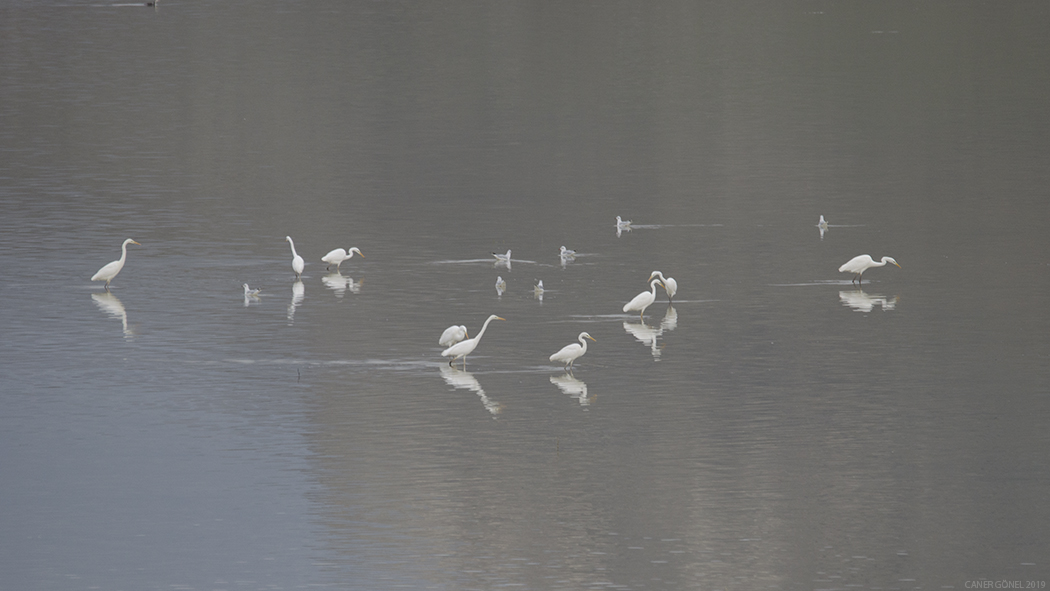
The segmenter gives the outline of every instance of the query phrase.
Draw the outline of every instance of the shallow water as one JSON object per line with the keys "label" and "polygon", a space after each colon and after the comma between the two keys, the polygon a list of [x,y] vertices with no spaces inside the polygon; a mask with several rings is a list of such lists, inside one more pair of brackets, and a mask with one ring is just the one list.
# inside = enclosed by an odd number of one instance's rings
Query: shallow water
{"label": "shallow water", "polygon": [[[1032,4],[1003,9],[977,4],[697,6],[164,3],[159,7],[13,4],[2,9],[0,116],[0,283],[1,478],[0,571],[19,589],[527,588],[548,589],[964,588],[974,579],[1046,581],[1050,360],[1046,223],[1048,42],[1037,26],[1047,11]],[[473,337],[489,314],[499,314],[465,364],[447,365],[436,340],[446,326],[465,323]],[[657,268],[680,284],[672,307],[662,290],[643,318],[620,311]],[[859,287],[835,269],[862,252],[893,256],[903,267],[872,269]],[[87,280],[128,237],[138,240],[109,293]],[[583,331],[596,338],[570,375],[547,358]],[[365,253],[328,272],[320,256],[352,245]],[[296,281],[286,234],[307,263]],[[510,266],[491,257],[512,248]],[[243,282],[263,291],[245,300]],[[616,215],[634,223],[617,233]]]}

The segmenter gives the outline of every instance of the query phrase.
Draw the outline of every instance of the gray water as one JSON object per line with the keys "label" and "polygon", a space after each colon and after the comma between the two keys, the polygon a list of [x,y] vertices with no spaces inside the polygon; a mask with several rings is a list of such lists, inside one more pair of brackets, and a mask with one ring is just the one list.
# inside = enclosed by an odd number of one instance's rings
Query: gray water
{"label": "gray water", "polygon": [[[1043,589],[1050,574],[1050,241],[1047,237],[1050,148],[1048,4],[955,2],[601,3],[162,2],[158,8],[97,2],[8,2],[0,8],[0,270],[0,578],[4,589],[966,589],[982,581]],[[464,323],[474,336],[489,313],[500,315],[466,363],[449,368],[436,341],[445,326]],[[679,281],[673,308],[662,290],[642,320],[620,310],[656,269]],[[570,375],[546,358],[583,330],[596,338]],[[108,293],[89,279],[130,237],[138,241]],[[837,267],[862,252],[901,264],[870,270],[858,288]],[[319,259],[329,249],[354,246],[363,251],[332,274]],[[297,283],[286,234],[307,263]],[[490,253],[510,250],[511,267],[498,266]],[[242,297],[242,282],[263,290],[258,299]],[[632,230],[616,233],[616,215],[634,221]],[[580,254],[562,263],[562,244]]]}

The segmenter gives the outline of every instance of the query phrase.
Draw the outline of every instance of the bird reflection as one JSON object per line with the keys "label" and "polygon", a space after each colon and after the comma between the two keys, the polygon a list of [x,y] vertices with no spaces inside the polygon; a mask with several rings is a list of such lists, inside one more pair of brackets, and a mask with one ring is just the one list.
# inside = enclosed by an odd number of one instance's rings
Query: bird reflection
{"label": "bird reflection", "polygon": [[292,285],[292,298],[288,307],[287,318],[290,325],[293,321],[296,308],[301,305],[305,294],[305,288],[303,283],[300,279]]}
{"label": "bird reflection", "polygon": [[581,406],[588,406],[594,399],[588,397],[588,391],[586,383],[576,378],[570,373],[563,374],[549,377],[551,383],[555,385],[564,393],[577,400]]}
{"label": "bird reflection", "polygon": [[342,275],[338,271],[322,277],[322,281],[326,287],[331,288],[337,297],[342,298],[347,290],[354,294],[360,293],[362,280],[357,282],[353,281],[352,277]]}
{"label": "bird reflection", "polygon": [[867,313],[872,311],[876,304],[880,305],[883,311],[894,310],[899,297],[888,298],[882,295],[870,295],[859,289],[851,291],[839,291],[839,297],[843,305],[851,308],[855,311]]}
{"label": "bird reflection", "polygon": [[662,349],[658,344],[658,337],[677,328],[678,314],[674,307],[669,305],[658,329],[654,328],[645,323],[636,323],[624,321],[623,326],[626,332],[634,337],[640,342],[649,346],[654,359],[659,360],[662,353]]}
{"label": "bird reflection", "polygon": [[134,336],[133,330],[129,329],[126,311],[121,301],[109,291],[101,293],[92,293],[91,296],[96,305],[104,312],[113,317],[121,320],[124,337],[128,340]]}
{"label": "bird reflection", "polygon": [[475,377],[469,372],[450,366],[442,364],[440,367],[441,374],[446,383],[456,389],[464,389],[472,391],[478,394],[485,408],[496,418],[500,413],[502,409],[502,404],[492,400],[488,397]]}

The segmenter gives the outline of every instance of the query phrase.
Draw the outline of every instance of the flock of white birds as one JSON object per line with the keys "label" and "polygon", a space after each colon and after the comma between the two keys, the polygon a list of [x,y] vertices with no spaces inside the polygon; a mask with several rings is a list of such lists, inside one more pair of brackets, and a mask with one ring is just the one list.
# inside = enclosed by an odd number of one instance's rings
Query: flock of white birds
{"label": "flock of white birds", "polygon": [[[440,345],[446,346],[441,355],[449,358],[449,366],[461,358],[465,366],[467,356],[475,350],[492,320],[506,320],[494,314],[486,319],[481,329],[475,337],[470,338],[466,326],[454,324],[445,330],[438,341]],[[623,306],[623,312],[637,312],[644,323],[644,310],[656,301],[658,285],[662,286],[672,304],[677,291],[677,283],[674,278],[666,277],[659,271],[655,271],[649,277],[650,289],[640,293]],[[864,254],[851,259],[839,267],[839,272],[853,273],[852,283],[860,283],[865,270],[890,264],[901,267],[892,257],[884,256],[877,263],[870,255]],[[549,361],[563,363],[568,371],[576,360],[587,352],[587,340],[597,341],[586,332],[581,332],[578,337],[579,343],[571,343],[550,356]],[[111,281],[119,274],[125,264],[128,244],[141,244],[129,238],[122,243],[120,258],[105,265],[91,277],[91,281],[104,281],[107,291]],[[355,255],[364,256],[356,246],[348,249],[334,249],[320,259],[330,267],[334,264],[338,271],[341,264]],[[297,278],[301,277],[305,267],[305,261],[296,251],[294,243],[290,236],[286,236],[292,255],[292,268]],[[623,220],[616,215],[616,232],[630,231],[632,222]],[[511,261],[511,249],[504,254],[492,253],[497,262],[509,266]],[[576,252],[561,245],[559,256],[563,259],[575,258]],[[248,284],[243,284],[245,298],[256,297],[260,290],[250,288]],[[496,288],[499,294],[506,289],[506,283],[502,277],[497,277]],[[823,233],[829,226],[822,214],[817,225]],[[538,297],[545,291],[540,280],[534,290]]]}

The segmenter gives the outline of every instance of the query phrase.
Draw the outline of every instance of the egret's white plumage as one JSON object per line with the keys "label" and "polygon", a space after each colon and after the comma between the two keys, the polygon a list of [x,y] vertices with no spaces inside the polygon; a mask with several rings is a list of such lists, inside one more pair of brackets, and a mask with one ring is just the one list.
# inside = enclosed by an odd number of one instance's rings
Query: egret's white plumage
{"label": "egret's white plumage", "polygon": [[549,357],[550,362],[560,362],[565,364],[567,368],[571,368],[574,360],[584,355],[587,351],[587,343],[584,339],[589,339],[596,342],[597,341],[586,332],[581,332],[578,337],[579,344],[573,343],[566,346]]}
{"label": "egret's white plumage", "polygon": [[653,279],[650,284],[651,286],[651,291],[645,291],[637,295],[623,307],[623,312],[639,311],[640,318],[643,318],[644,310],[654,302],[656,297],[656,285],[663,283],[658,279]]}
{"label": "egret's white plumage", "polygon": [[290,236],[286,236],[286,241],[290,244],[291,250],[293,256],[292,261],[292,267],[298,279],[301,275],[304,269],[305,263],[303,258],[297,254],[292,238]]}
{"label": "egret's white plumage", "polygon": [[471,353],[476,348],[487,328],[489,324],[492,320],[506,320],[494,314],[488,317],[476,337],[464,340],[444,350],[441,355],[450,358],[449,363],[450,367],[455,359],[463,358],[465,363],[465,357]]}
{"label": "egret's white plumage", "polygon": [[666,277],[666,279],[660,271],[654,271],[650,276],[650,280],[657,276],[660,280],[671,302],[677,291],[677,283],[674,278]]}
{"label": "egret's white plumage", "polygon": [[853,282],[862,282],[862,276],[863,272],[872,267],[880,267],[885,266],[888,262],[900,268],[900,266],[892,257],[884,256],[879,263],[874,261],[870,255],[864,254],[853,258],[844,264],[839,268],[839,272],[849,272],[854,274]]}
{"label": "egret's white plumage", "polygon": [[91,281],[105,281],[105,286],[108,290],[109,282],[116,277],[122,269],[126,260],[126,248],[128,244],[134,244],[139,245],[141,244],[129,238],[122,243],[121,250],[121,254],[120,258],[105,265],[101,268],[91,277]]}
{"label": "egret's white plumage", "polygon": [[329,266],[325,269],[330,269],[330,264],[336,264],[338,272],[341,263],[352,258],[352,257],[355,252],[362,257],[365,257],[357,247],[351,247],[348,251],[341,248],[335,249],[331,251],[321,258],[322,262],[326,262]]}
{"label": "egret's white plumage", "polygon": [[454,325],[447,328],[442,334],[437,344],[447,347],[452,345],[461,341],[469,336],[467,329],[464,325]]}

